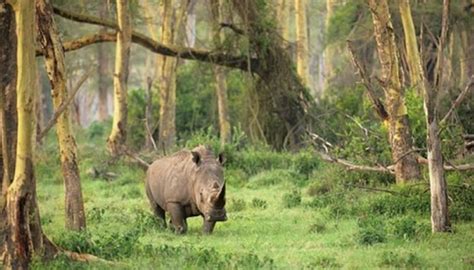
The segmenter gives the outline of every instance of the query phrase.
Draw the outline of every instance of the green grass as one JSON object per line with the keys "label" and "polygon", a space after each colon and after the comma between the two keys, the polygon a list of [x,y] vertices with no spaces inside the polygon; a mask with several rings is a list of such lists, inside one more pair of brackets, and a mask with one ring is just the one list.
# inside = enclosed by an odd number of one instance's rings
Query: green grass
{"label": "green grass", "polygon": [[[262,172],[236,173],[233,177],[246,177],[250,179],[234,179],[236,184],[229,183],[227,190],[228,221],[217,225],[213,235],[206,236],[201,233],[202,219],[198,217],[188,219],[189,229],[187,235],[175,235],[168,229],[161,228],[152,215],[145,196],[143,182],[145,175],[143,171],[135,166],[119,163],[107,168],[119,176],[111,180],[93,179],[88,170],[106,159],[103,150],[97,151],[94,145],[81,145],[81,160],[80,164],[83,192],[87,217],[87,231],[80,233],[67,232],[64,228],[64,210],[63,187],[57,158],[50,148],[40,150],[37,167],[38,195],[44,231],[53,241],[64,248],[91,253],[116,263],[112,265],[100,263],[84,263],[72,262],[62,256],[48,262],[35,261],[32,269],[203,269],[264,269],[268,268],[285,269],[342,268],[358,269],[379,268],[417,268],[470,269],[474,268],[474,221],[454,221],[455,233],[432,235],[429,231],[429,213],[391,211],[389,216],[379,213],[371,213],[372,207],[386,207],[379,202],[386,194],[344,189],[334,184],[326,189],[323,194],[315,194],[311,183],[301,184],[306,180],[293,168],[271,168]],[[383,235],[383,241],[361,241],[361,235],[373,237],[374,233]],[[383,223],[383,229],[373,221],[378,220]],[[318,167],[310,174],[318,175]],[[278,178],[274,182],[271,177]],[[315,204],[314,198],[319,199]]]}

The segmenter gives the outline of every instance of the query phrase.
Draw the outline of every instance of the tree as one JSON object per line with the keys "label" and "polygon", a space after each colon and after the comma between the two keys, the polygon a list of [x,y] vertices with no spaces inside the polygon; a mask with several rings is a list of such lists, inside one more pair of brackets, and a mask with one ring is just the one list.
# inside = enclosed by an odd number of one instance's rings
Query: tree
{"label": "tree", "polygon": [[[108,112],[108,98],[109,94],[107,80],[108,74],[109,76],[108,69],[108,63],[107,44],[98,44],[97,49],[97,57],[98,65],[97,69],[98,77],[98,95],[99,99],[98,106],[99,106],[98,111],[98,120],[103,121],[107,119],[109,115]],[[100,17],[105,19],[107,14],[107,5],[102,4],[100,8]],[[101,31],[106,33],[107,28],[102,26]]]}
{"label": "tree", "polygon": [[[79,171],[77,160],[77,149],[76,142],[71,127],[69,110],[64,110],[57,120],[56,129],[61,162],[61,166],[65,187],[65,196],[66,228],[74,230],[80,230],[86,228],[86,223]],[[58,110],[61,106],[68,98],[68,92],[66,84],[66,73],[64,59],[64,53],[61,40],[59,36],[56,24],[54,20],[52,7],[49,0],[36,0],[37,25],[39,34],[38,40],[44,52],[46,69],[51,83],[53,103],[55,110]]]}
{"label": "tree", "polygon": [[114,109],[112,130],[107,140],[107,147],[112,156],[117,156],[121,154],[126,140],[127,120],[127,87],[129,68],[129,61],[131,42],[131,37],[132,29],[131,29],[129,0],[119,0],[117,3],[117,14],[119,31],[117,32],[116,55],[115,61],[114,84]]}
{"label": "tree", "polygon": [[403,183],[420,178],[420,169],[415,155],[412,150],[411,132],[409,127],[407,111],[404,99],[405,93],[402,85],[399,58],[395,41],[395,37],[388,7],[386,0],[377,1],[375,0],[368,0],[369,7],[372,14],[373,23],[378,55],[381,66],[382,84],[385,94],[385,103],[388,115],[388,121],[389,141],[392,152],[392,158],[395,163],[395,174],[397,183]]}
{"label": "tree", "polygon": [[297,54],[297,72],[304,84],[308,87],[310,86],[310,81],[308,63],[309,63],[308,56],[309,53],[308,46],[307,21],[306,16],[306,0],[295,0],[296,26],[296,32]]}
{"label": "tree", "polygon": [[276,13],[278,19],[279,25],[278,24],[279,31],[282,37],[285,41],[289,41],[290,37],[289,28],[290,10],[289,1],[291,0],[278,0]]}
{"label": "tree", "polygon": [[[158,56],[158,75],[160,98],[159,139],[158,137],[159,146],[165,151],[174,146],[176,138],[176,125],[175,121],[176,113],[176,71],[178,64],[178,60],[172,57]],[[162,20],[161,29],[161,42],[166,45],[179,45],[183,43],[185,34],[182,27],[186,22],[186,14],[187,6],[184,2],[165,0],[160,3],[160,12]]]}
{"label": "tree", "polygon": [[[326,44],[326,47],[324,51],[324,68],[325,72],[324,77],[324,81],[323,94],[330,85],[330,82],[334,75],[334,60],[336,52],[335,51],[334,45]],[[336,6],[336,0],[326,0],[326,15],[325,28],[326,36],[329,32],[329,27],[331,19],[334,15],[334,11]]]}
{"label": "tree", "polygon": [[[231,139],[231,128],[229,118],[229,113],[227,91],[227,87],[225,71],[223,67],[215,65],[213,68],[215,79],[215,83],[217,100],[219,121],[219,126],[221,145],[228,143]],[[219,23],[224,21],[223,6],[223,0],[212,0],[210,4],[211,4],[211,10],[213,17],[212,27],[213,29],[212,33],[214,46],[219,49],[222,45],[222,40],[223,38],[220,32],[220,27]]]}
{"label": "tree", "polygon": [[35,44],[34,40],[35,10],[34,1],[21,0],[14,1],[12,5],[15,13],[17,42],[17,84],[18,136],[14,179],[7,190],[7,220],[8,224],[4,263],[7,269],[27,269],[29,261],[33,254],[44,250],[44,242],[36,199],[36,187],[33,166],[33,158],[34,150],[32,136],[34,129],[34,114],[36,73]]}

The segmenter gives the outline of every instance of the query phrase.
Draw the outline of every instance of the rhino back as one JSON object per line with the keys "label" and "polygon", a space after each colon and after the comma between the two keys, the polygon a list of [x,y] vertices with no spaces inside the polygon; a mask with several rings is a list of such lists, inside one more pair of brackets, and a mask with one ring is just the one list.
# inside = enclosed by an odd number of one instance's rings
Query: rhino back
{"label": "rhino back", "polygon": [[193,164],[191,160],[191,151],[183,150],[171,156],[162,158],[157,160],[151,164],[147,171],[146,188],[148,189],[156,203],[166,210],[166,203],[171,202],[177,202],[183,205],[187,205],[191,203],[193,198],[192,193],[193,185],[192,180]]}

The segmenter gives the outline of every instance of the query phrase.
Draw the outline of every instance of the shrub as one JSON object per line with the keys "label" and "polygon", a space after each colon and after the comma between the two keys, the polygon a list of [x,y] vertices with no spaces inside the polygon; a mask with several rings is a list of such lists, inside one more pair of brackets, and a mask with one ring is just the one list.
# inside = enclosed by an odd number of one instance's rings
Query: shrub
{"label": "shrub", "polygon": [[429,234],[430,232],[430,225],[418,222],[413,217],[409,216],[405,216],[398,218],[394,219],[389,222],[389,230],[391,234],[398,238],[409,240],[420,238]]}
{"label": "shrub", "polygon": [[225,181],[230,185],[237,187],[241,187],[245,185],[248,181],[248,176],[243,169],[228,169],[224,171],[225,175]]}
{"label": "shrub", "polygon": [[363,217],[358,220],[358,231],[357,238],[359,243],[365,245],[371,245],[377,243],[381,243],[386,241],[386,234],[384,220],[376,216],[369,216],[367,217]]}
{"label": "shrub", "polygon": [[426,267],[423,261],[416,253],[410,252],[397,253],[392,251],[386,251],[382,253],[379,265],[382,267],[386,267],[389,266],[399,268],[415,268]]}
{"label": "shrub", "polygon": [[337,262],[336,258],[322,255],[317,257],[311,262],[306,266],[311,269],[315,269],[324,268],[322,269],[331,268],[339,268],[342,266]]}
{"label": "shrub", "polygon": [[284,194],[282,199],[283,201],[283,206],[286,208],[292,208],[300,205],[301,203],[302,197],[301,199],[301,194],[298,190],[294,189],[293,191]]}
{"label": "shrub", "polygon": [[325,231],[326,231],[327,227],[326,226],[326,222],[324,222],[321,220],[316,220],[316,222],[310,225],[309,232],[312,233],[321,233]]}
{"label": "shrub", "polygon": [[257,198],[253,198],[252,201],[252,205],[254,208],[258,208],[265,209],[267,208],[267,202],[264,200]]}
{"label": "shrub", "polygon": [[242,199],[231,199],[230,202],[229,206],[226,208],[231,212],[238,212],[244,210],[246,207],[246,202]]}
{"label": "shrub", "polygon": [[276,170],[264,171],[255,175],[250,178],[248,183],[249,187],[262,187],[274,185],[283,183],[287,182],[288,183],[298,183],[304,177],[296,172],[292,170],[280,169],[274,169]]}

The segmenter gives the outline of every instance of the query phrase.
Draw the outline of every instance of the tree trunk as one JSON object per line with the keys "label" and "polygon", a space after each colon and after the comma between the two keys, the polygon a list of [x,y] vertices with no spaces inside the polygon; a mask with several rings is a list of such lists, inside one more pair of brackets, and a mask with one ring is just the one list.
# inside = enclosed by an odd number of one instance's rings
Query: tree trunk
{"label": "tree trunk", "polygon": [[308,38],[307,29],[306,8],[306,4],[307,4],[305,0],[295,0],[296,27],[296,32],[297,54],[297,72],[305,86],[310,87],[310,81],[308,64],[309,62],[308,57],[309,59]]}
{"label": "tree trunk", "polygon": [[[107,119],[109,115],[108,110],[108,98],[109,94],[108,87],[108,75],[109,77],[108,68],[108,64],[107,45],[102,43],[97,45],[97,57],[98,65],[97,69],[98,75],[98,121],[103,121]],[[100,10],[100,18],[107,18],[107,5],[102,3]],[[107,28],[106,27],[102,27],[101,31],[106,32]]]}
{"label": "tree trunk", "polygon": [[[334,70],[334,60],[336,56],[336,51],[334,47],[336,45],[329,44],[325,44],[326,47],[324,51],[324,79],[323,94],[330,86],[331,80],[333,79],[335,71]],[[336,0],[326,0],[326,12],[325,31],[327,35],[331,19],[334,15],[334,12],[336,4]]]}
{"label": "tree trunk", "polygon": [[[230,142],[231,138],[231,128],[229,118],[229,111],[228,104],[227,89],[226,76],[224,68],[219,66],[214,66],[213,68],[215,80],[216,93],[217,99],[219,122],[220,140],[222,146]],[[224,21],[223,10],[223,4],[222,0],[211,0],[211,9],[213,17],[213,43],[216,48],[220,48],[222,45],[222,40],[223,38],[219,30],[220,28],[219,23]]]}
{"label": "tree trunk", "polygon": [[189,0],[186,23],[186,41],[187,47],[193,48],[195,44],[196,36],[196,14],[195,9],[197,2],[197,0]]}
{"label": "tree trunk", "polygon": [[[57,120],[56,129],[60,153],[61,165],[65,186],[65,200],[66,222],[66,228],[73,230],[80,230],[85,228],[86,224],[79,172],[77,161],[77,148],[75,139],[71,129],[69,110],[65,110]],[[49,0],[36,0],[37,26],[39,30],[39,40],[44,52],[46,69],[51,83],[53,103],[55,110],[58,110],[62,103],[68,99],[68,93],[66,85],[66,74],[63,48],[53,16],[52,6]]]}
{"label": "tree trunk", "polygon": [[[157,66],[158,64],[158,75],[160,95],[160,108],[159,131],[159,148],[166,152],[175,145],[176,137],[176,125],[175,121],[176,113],[176,71],[178,63],[178,58],[162,56],[158,56]],[[184,3],[180,3],[169,0],[163,0],[160,4],[162,22],[161,29],[161,42],[166,45],[178,45],[182,43],[184,38],[184,30],[181,28],[185,21],[187,7]]]}
{"label": "tree trunk", "polygon": [[289,27],[290,12],[289,5],[289,1],[291,0],[278,0],[277,12],[276,13],[278,19],[279,25],[279,30],[280,34],[284,40],[288,42],[290,38]]}
{"label": "tree trunk", "polygon": [[397,183],[403,183],[415,180],[420,177],[420,170],[414,153],[410,153],[412,146],[411,132],[409,126],[407,112],[404,99],[405,94],[402,85],[399,65],[399,61],[393,28],[386,0],[377,1],[375,0],[368,0],[369,5],[372,15],[378,54],[381,66],[382,79],[386,97],[385,99],[387,111],[389,115],[388,125],[389,129],[389,140],[392,152],[392,159],[396,162],[395,167],[395,174]]}
{"label": "tree trunk", "polygon": [[275,34],[275,30],[268,21],[265,7],[259,7],[255,0],[233,0],[233,7],[242,19],[245,27],[245,33],[249,39],[250,49],[250,55],[255,55],[259,60],[259,65],[257,69],[252,71],[258,74],[264,84],[258,86],[258,96],[259,107],[261,111],[259,115],[267,141],[276,148],[280,149],[288,146],[293,149],[300,147],[305,132],[306,124],[305,116],[308,105],[311,103],[311,98],[305,88],[297,74],[292,69],[293,63],[288,53],[282,46],[282,40]]}
{"label": "tree trunk", "polygon": [[14,179],[9,187],[7,195],[7,208],[8,231],[6,245],[6,251],[4,264],[7,269],[27,269],[29,261],[34,253],[40,252],[43,248],[41,225],[39,221],[39,212],[36,202],[36,187],[33,169],[33,144],[32,137],[35,125],[34,108],[35,101],[36,82],[35,39],[34,41],[35,9],[34,1],[15,1],[14,7],[16,22],[16,32],[18,39],[17,56],[18,62],[17,85],[18,137],[16,163]]}
{"label": "tree trunk", "polygon": [[131,26],[129,1],[125,0],[119,0],[117,3],[117,11],[118,25],[120,30],[117,34],[116,55],[115,61],[114,84],[114,109],[112,130],[107,142],[107,146],[109,151],[112,156],[116,156],[121,155],[123,147],[126,141],[127,123],[127,85],[129,69],[129,61],[131,42]]}
{"label": "tree trunk", "polygon": [[[421,67],[422,67],[421,61],[417,44],[415,28],[411,14],[410,0],[399,0],[399,6],[403,27],[405,35],[405,44],[407,53],[407,57],[410,75],[410,80],[411,86],[419,88],[419,84],[422,83],[422,77],[421,75],[422,71]],[[419,91],[420,93],[423,91]]]}
{"label": "tree trunk", "polygon": [[0,113],[1,153],[2,168],[0,182],[0,189],[1,193],[5,193],[9,185],[13,180],[15,164],[17,133],[16,87],[16,45],[15,20],[13,8],[3,0],[0,0],[0,37],[2,37],[0,40]]}

